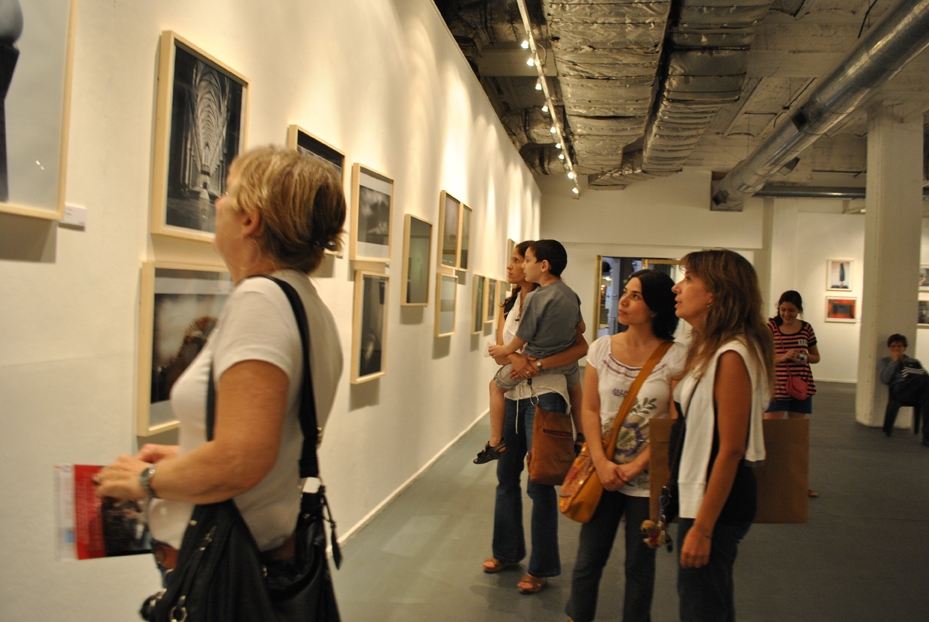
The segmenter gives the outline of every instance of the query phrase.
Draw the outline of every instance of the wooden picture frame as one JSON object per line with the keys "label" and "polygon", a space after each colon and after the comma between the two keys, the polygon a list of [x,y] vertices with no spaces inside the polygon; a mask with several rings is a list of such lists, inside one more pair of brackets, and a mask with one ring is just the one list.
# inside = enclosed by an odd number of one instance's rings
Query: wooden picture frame
{"label": "wooden picture frame", "polygon": [[[335,147],[317,137],[298,125],[292,124],[287,127],[287,147],[308,155],[313,156],[330,164],[336,168],[342,180],[342,187],[344,192],[349,180],[350,169],[346,165],[347,161],[344,153]],[[325,253],[341,258],[344,253],[326,250]]]}
{"label": "wooden picture frame", "polygon": [[402,272],[402,290],[401,306],[428,306],[430,289],[432,223],[407,213],[404,220],[404,238]]}
{"label": "wooden picture frame", "polygon": [[509,265],[517,243],[513,239],[507,238],[507,246],[506,255],[505,259],[506,265]]}
{"label": "wooden picture frame", "polygon": [[484,322],[483,313],[486,296],[486,286],[487,280],[484,276],[478,275],[474,275],[473,279],[472,296],[471,315],[472,321],[470,333],[473,335],[482,332]]}
{"label": "wooden picture frame", "polygon": [[386,371],[387,337],[387,326],[389,302],[389,275],[360,270],[355,272],[355,280],[352,343],[352,358],[350,380],[351,384],[360,384],[385,375]]}
{"label": "wooden picture frame", "polygon": [[244,152],[248,113],[249,83],[244,76],[172,31],[163,31],[160,44],[152,189],[151,230],[153,234],[209,242],[213,241],[215,228],[215,200],[225,193],[229,167],[236,156]]}
{"label": "wooden picture frame", "polygon": [[925,292],[929,291],[929,265],[921,265],[919,271],[919,280],[918,291],[922,291]]}
{"label": "wooden picture frame", "polygon": [[0,121],[3,125],[4,137],[0,144],[3,164],[0,168],[0,212],[48,220],[60,220],[64,214],[66,187],[73,57],[77,0],[31,0],[5,7],[8,19],[20,25],[19,32],[6,33],[14,40],[8,42],[0,56],[0,66],[8,84],[2,101],[3,109]]}
{"label": "wooden picture frame", "polygon": [[389,264],[392,250],[392,224],[394,181],[385,175],[356,163],[352,169],[352,220],[350,240],[350,259],[356,261],[378,262]]}
{"label": "wooden picture frame", "polygon": [[855,323],[858,319],[858,313],[857,298],[853,297],[826,297],[826,314],[825,321],[832,322]]}
{"label": "wooden picture frame", "polygon": [[435,337],[438,338],[453,335],[455,331],[457,292],[458,280],[456,276],[438,272],[437,277],[435,323]]}
{"label": "wooden picture frame", "polygon": [[846,259],[829,259],[827,262],[827,280],[826,287],[827,291],[852,291],[852,260]]}
{"label": "wooden picture frame", "polygon": [[929,300],[918,300],[918,312],[917,327],[929,327]]}
{"label": "wooden picture frame", "polygon": [[141,271],[141,303],[138,360],[137,435],[144,437],[170,430],[178,426],[168,399],[174,382],[193,360],[202,347],[213,328],[224,304],[234,288],[231,277],[225,268],[182,263],[144,262]]}
{"label": "wooden picture frame", "polygon": [[470,266],[469,261],[470,257],[469,252],[471,232],[472,215],[473,213],[470,207],[461,203],[459,233],[458,239],[459,243],[457,269],[465,271],[469,270]]}
{"label": "wooden picture frame", "polygon": [[498,286],[498,299],[497,303],[498,309],[502,307],[505,303],[507,298],[509,287],[509,283],[505,280],[500,280]]}
{"label": "wooden picture frame", "polygon": [[458,268],[459,258],[460,216],[462,203],[443,189],[440,193],[440,213],[438,233],[439,237],[437,253],[437,266],[454,269]]}
{"label": "wooden picture frame", "polygon": [[488,279],[483,303],[484,309],[484,323],[492,323],[496,320],[497,300],[497,289],[499,286],[498,281],[494,279]]}

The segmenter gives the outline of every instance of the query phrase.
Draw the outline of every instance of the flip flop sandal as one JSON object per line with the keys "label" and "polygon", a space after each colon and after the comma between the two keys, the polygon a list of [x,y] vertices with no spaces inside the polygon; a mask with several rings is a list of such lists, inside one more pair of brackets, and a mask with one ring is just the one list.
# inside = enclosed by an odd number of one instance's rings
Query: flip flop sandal
{"label": "flip flop sandal", "polygon": [[815,491],[811,489],[808,489],[808,496],[811,498],[818,498],[819,494]]}
{"label": "flip flop sandal", "polygon": [[504,562],[492,557],[487,559],[483,563],[483,570],[485,573],[492,574],[497,573],[512,568],[516,567],[520,564],[517,562]]}
{"label": "flip flop sandal", "polygon": [[477,457],[472,461],[476,464],[482,464],[499,459],[506,450],[506,446],[505,442],[501,440],[499,444],[493,447],[488,442],[483,450],[477,454]]}
{"label": "flip flop sandal", "polygon": [[543,588],[547,586],[548,582],[546,578],[542,578],[536,577],[530,574],[526,574],[517,585],[520,593],[525,594],[534,594],[540,592]]}

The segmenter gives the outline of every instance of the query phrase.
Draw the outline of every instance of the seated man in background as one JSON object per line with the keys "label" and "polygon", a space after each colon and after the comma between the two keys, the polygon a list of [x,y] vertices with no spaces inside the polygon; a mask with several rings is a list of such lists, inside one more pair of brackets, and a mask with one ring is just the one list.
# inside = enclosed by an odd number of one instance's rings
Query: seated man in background
{"label": "seated man in background", "polygon": [[898,411],[901,406],[913,406],[913,428],[914,434],[918,433],[922,416],[923,437],[922,445],[929,448],[929,375],[917,359],[906,356],[905,351],[908,345],[906,337],[900,334],[893,334],[888,339],[887,344],[891,355],[878,360],[878,369],[881,381],[889,386],[889,397],[885,413],[883,429],[886,436],[891,436]]}

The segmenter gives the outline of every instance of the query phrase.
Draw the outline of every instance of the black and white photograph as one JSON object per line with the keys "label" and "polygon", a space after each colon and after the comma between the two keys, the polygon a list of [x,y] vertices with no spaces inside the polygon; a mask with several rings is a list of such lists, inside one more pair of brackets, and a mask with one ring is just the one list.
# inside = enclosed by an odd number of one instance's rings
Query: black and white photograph
{"label": "black and white photograph", "polygon": [[472,209],[462,203],[461,210],[460,243],[457,268],[461,270],[469,270],[469,256],[470,234]]}
{"label": "black and white photograph", "polygon": [[472,307],[472,317],[471,334],[477,334],[483,331],[484,318],[483,311],[485,298],[486,280],[484,276],[478,275],[473,276]]}
{"label": "black and white photograph", "polygon": [[440,215],[439,230],[441,237],[439,252],[439,266],[455,268],[458,266],[458,257],[460,226],[460,218],[461,202],[443,190],[440,194]]}
{"label": "black and white photograph", "polygon": [[484,323],[493,323],[496,319],[496,314],[497,292],[498,284],[497,280],[487,278],[486,293],[484,299]]}
{"label": "black and white photograph", "polygon": [[289,125],[288,129],[287,140],[288,147],[299,151],[304,154],[313,156],[329,163],[335,167],[341,176],[344,176],[345,164],[345,155],[337,149],[317,138],[302,128],[296,125]]}
{"label": "black and white photograph", "polygon": [[852,260],[836,259],[827,260],[827,290],[832,291],[850,291],[852,288],[851,282],[852,276],[851,272]]}
{"label": "black and white photograph", "polygon": [[404,227],[403,277],[403,291],[401,306],[428,306],[430,279],[430,266],[432,231],[432,224],[406,213]]}
{"label": "black and white photograph", "polygon": [[178,265],[166,265],[147,263],[143,266],[142,287],[142,321],[143,329],[140,341],[139,435],[144,436],[168,429],[177,424],[169,400],[171,389],[178,378],[187,368],[205,344],[233,287],[230,275],[218,268],[214,270],[185,268]]}
{"label": "black and white photograph", "polygon": [[929,265],[921,265],[919,270],[919,274],[918,287],[919,291],[929,291]]}
{"label": "black and white photograph", "polygon": [[929,327],[929,300],[918,300],[918,325],[922,327]]}
{"label": "black and white photograph", "polygon": [[156,130],[155,171],[152,217],[153,233],[206,240],[210,240],[215,229],[215,200],[225,192],[227,175],[233,159],[244,150],[244,134],[248,83],[246,79],[173,33],[169,31],[162,34],[159,81],[159,110],[164,109],[165,117],[159,115]]}
{"label": "black and white photograph", "polygon": [[386,352],[388,295],[389,287],[389,275],[356,270],[355,285],[351,384],[358,384],[372,380],[385,374]]}
{"label": "black and white photograph", "polygon": [[453,335],[455,331],[457,291],[458,280],[456,276],[439,273],[437,277],[436,298],[435,338]]}
{"label": "black and white photograph", "polygon": [[353,170],[352,194],[353,206],[352,231],[350,249],[350,259],[358,261],[390,262],[392,226],[391,228],[393,183],[390,178],[355,163]]}
{"label": "black and white photograph", "polygon": [[64,209],[70,102],[70,81],[75,13],[75,0],[4,0],[0,5],[0,211],[38,218],[56,220],[60,218]]}

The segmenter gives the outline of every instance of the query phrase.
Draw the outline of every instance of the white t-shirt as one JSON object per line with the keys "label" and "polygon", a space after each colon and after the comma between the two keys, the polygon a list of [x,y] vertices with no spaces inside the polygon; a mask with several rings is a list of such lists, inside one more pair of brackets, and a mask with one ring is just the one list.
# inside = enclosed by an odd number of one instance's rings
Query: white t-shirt
{"label": "white t-shirt", "polygon": [[[567,389],[566,377],[562,374],[546,374],[533,377],[531,387],[525,380],[505,394],[506,398],[516,401],[523,399],[530,399],[533,394],[540,395],[553,392],[560,394],[568,405],[568,409],[570,413],[570,401]],[[509,344],[515,336],[519,326],[520,311],[518,300],[505,318],[503,329],[503,344]]]}
{"label": "white t-shirt", "polygon": [[[294,531],[304,482],[299,476],[299,460],[304,439],[299,425],[300,387],[303,372],[302,347],[294,313],[282,289],[275,283],[262,277],[243,280],[231,294],[204,348],[175,384],[171,392],[171,405],[180,424],[179,454],[187,453],[206,443],[205,417],[208,373],[212,362],[215,386],[224,372],[237,363],[248,360],[266,361],[282,369],[289,379],[287,406],[278,458],[271,471],[258,485],[234,499],[261,551],[278,547]],[[311,369],[318,427],[323,427],[331,410],[342,369],[342,351],[333,317],[308,278],[297,271],[285,270],[273,275],[293,285],[303,301],[309,327]],[[193,508],[191,503],[153,499],[149,511],[149,526],[154,538],[179,548]]]}
{"label": "white t-shirt", "polygon": [[[668,418],[670,414],[671,392],[671,379],[683,372],[687,351],[687,347],[675,342],[657,364],[640,388],[634,402],[619,431],[613,461],[618,464],[630,463],[649,445],[649,420],[653,418]],[[605,336],[596,340],[590,347],[587,360],[597,371],[600,402],[601,434],[604,439],[609,435],[615,418],[629,389],[642,367],[631,367],[618,361],[611,355],[611,336]],[[619,490],[630,496],[649,497],[649,473],[647,469]]]}

